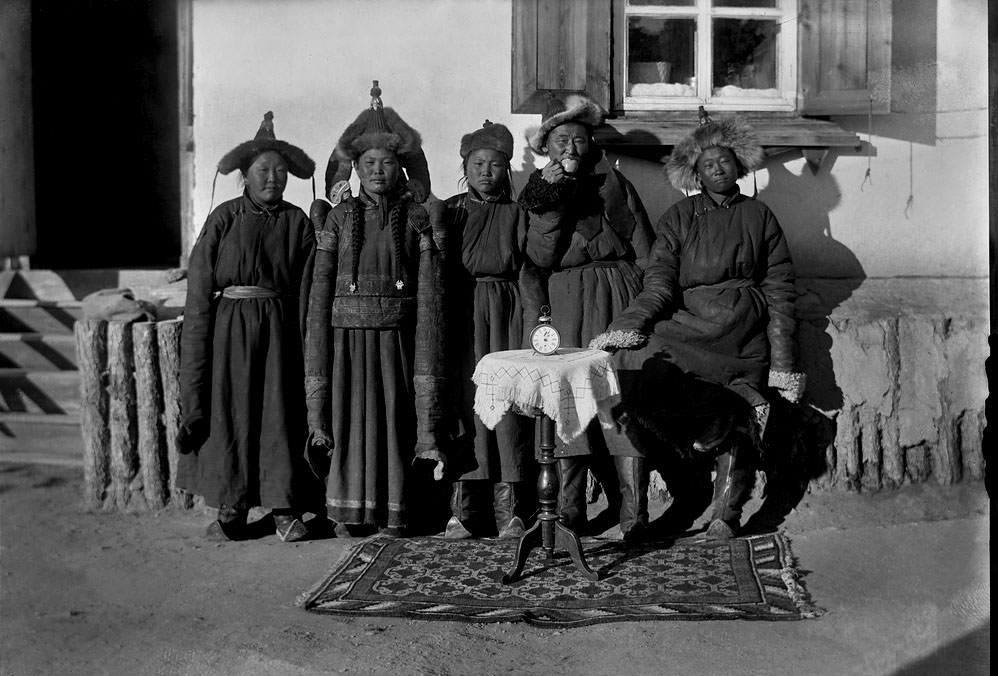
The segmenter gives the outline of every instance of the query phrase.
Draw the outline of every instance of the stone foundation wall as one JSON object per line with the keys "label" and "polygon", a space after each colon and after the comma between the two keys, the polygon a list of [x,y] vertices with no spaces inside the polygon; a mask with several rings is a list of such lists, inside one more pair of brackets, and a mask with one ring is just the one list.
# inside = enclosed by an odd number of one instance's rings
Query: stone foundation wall
{"label": "stone foundation wall", "polygon": [[802,364],[808,376],[806,403],[829,420],[833,441],[824,448],[827,471],[812,482],[814,487],[871,490],[927,481],[948,484],[965,479],[976,480],[983,478],[982,438],[987,387],[984,365],[988,352],[988,279],[804,279],[799,282],[799,338]]}

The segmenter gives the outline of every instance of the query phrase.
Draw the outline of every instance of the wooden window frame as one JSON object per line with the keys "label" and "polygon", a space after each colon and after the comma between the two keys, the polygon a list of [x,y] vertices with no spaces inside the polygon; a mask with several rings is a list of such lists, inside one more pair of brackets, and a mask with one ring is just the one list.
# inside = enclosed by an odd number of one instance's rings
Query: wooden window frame
{"label": "wooden window frame", "polygon": [[[550,97],[563,98],[567,93],[584,92],[609,111],[612,117],[598,135],[604,143],[616,145],[671,145],[695,123],[697,100],[682,110],[624,110],[622,94],[615,90],[621,86],[623,73],[616,70],[613,52],[620,49],[624,0],[512,0],[512,23],[513,35],[511,108],[513,113],[543,113]],[[892,31],[891,0],[797,0],[797,97],[795,109],[745,110],[743,106],[722,107],[708,102],[708,110],[746,113],[766,147],[824,148],[861,145],[858,136],[818,116],[890,113],[891,35]],[[861,64],[863,72],[839,77],[843,65]]]}
{"label": "wooden window frame", "polygon": [[[798,63],[797,14],[797,0],[776,0],[776,8],[728,8],[715,6],[720,0],[694,0],[694,6],[630,6],[626,0],[613,2],[614,44],[620,47],[612,53],[615,81],[622,84],[614,89],[615,97],[613,108],[626,113],[634,111],[675,111],[696,110],[699,104],[716,111],[794,111],[798,105],[797,67]],[[635,97],[627,95],[628,18],[632,16],[645,16],[659,18],[690,18],[696,20],[702,37],[697,42],[697,95],[692,97]],[[700,74],[713,72],[713,21],[725,18],[762,19],[778,20],[781,25],[778,45],[777,80],[780,97],[718,97],[710,94],[714,83]]]}

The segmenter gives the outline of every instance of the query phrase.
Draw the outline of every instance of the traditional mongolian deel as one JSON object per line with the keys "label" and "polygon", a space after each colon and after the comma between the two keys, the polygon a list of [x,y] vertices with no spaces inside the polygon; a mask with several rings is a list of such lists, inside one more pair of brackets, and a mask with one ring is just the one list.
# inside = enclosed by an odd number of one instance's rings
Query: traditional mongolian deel
{"label": "traditional mongolian deel", "polygon": [[744,619],[749,620],[796,620],[819,616],[824,611],[814,606],[800,581],[788,540],[779,533],[721,542],[681,540],[668,544],[627,545],[618,541],[587,541],[586,558],[600,573],[597,583],[579,575],[566,555],[551,561],[533,558],[516,584],[501,584],[504,564],[513,556],[514,540],[445,540],[441,538],[370,538],[351,548],[323,580],[299,600],[311,612],[367,617],[384,616],[482,623],[522,621],[542,627],[572,627],[619,621]]}
{"label": "traditional mongolian deel", "polygon": [[579,436],[593,419],[598,417],[603,425],[608,427],[613,424],[610,410],[619,400],[619,387],[610,354],[601,350],[563,348],[555,355],[540,355],[529,349],[490,353],[480,360],[471,379],[477,386],[475,398],[475,413],[489,429],[493,427],[513,405],[523,411],[539,410],[555,421],[557,436],[566,443]]}

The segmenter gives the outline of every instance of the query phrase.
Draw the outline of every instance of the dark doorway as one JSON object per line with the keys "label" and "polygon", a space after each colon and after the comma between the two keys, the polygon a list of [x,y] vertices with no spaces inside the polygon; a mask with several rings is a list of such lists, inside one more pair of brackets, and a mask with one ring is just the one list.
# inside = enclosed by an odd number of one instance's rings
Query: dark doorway
{"label": "dark doorway", "polygon": [[32,258],[32,267],[54,269],[164,267],[177,265],[181,249],[179,180],[177,4],[172,0],[32,0],[32,48],[38,250]]}

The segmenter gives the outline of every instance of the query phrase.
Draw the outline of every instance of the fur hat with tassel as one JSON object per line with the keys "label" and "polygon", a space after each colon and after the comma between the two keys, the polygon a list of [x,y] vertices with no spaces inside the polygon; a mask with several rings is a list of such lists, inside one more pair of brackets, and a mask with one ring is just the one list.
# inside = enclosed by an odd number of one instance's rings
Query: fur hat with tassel
{"label": "fur hat with tassel", "polygon": [[460,146],[460,157],[465,161],[471,153],[477,150],[484,149],[496,150],[504,155],[508,161],[512,159],[514,144],[512,134],[505,125],[490,122],[487,118],[481,128],[462,136]]}
{"label": "fur hat with tassel", "polygon": [[325,177],[326,195],[336,204],[349,186],[352,164],[367,150],[378,148],[390,150],[397,155],[408,179],[407,186],[417,203],[424,201],[430,192],[430,178],[426,159],[421,148],[421,138],[419,133],[405,122],[392,108],[385,108],[380,97],[382,92],[376,79],[371,89],[371,103],[341,135],[328,161]]}
{"label": "fur hat with tassel", "polygon": [[666,173],[671,184],[678,190],[686,192],[698,191],[701,187],[696,170],[697,160],[706,149],[713,147],[721,147],[729,149],[735,156],[739,165],[738,179],[761,166],[765,158],[764,152],[758,141],[753,129],[743,118],[735,116],[712,120],[701,105],[699,111],[699,126],[690,134],[676,143],[666,165]]}
{"label": "fur hat with tassel", "polygon": [[273,112],[267,111],[254,139],[241,143],[223,157],[218,164],[218,172],[224,175],[238,169],[245,173],[258,155],[272,150],[282,156],[287,163],[289,172],[299,178],[306,179],[313,176],[315,163],[303,150],[289,143],[276,139],[273,121]]}
{"label": "fur hat with tassel", "polygon": [[551,130],[562,124],[573,122],[585,125],[591,130],[601,125],[606,115],[606,111],[597,103],[585,95],[573,94],[566,97],[563,101],[554,97],[550,98],[546,109],[542,116],[542,122],[539,127],[527,128],[526,137],[529,147],[537,154],[546,154],[545,150],[547,137]]}

